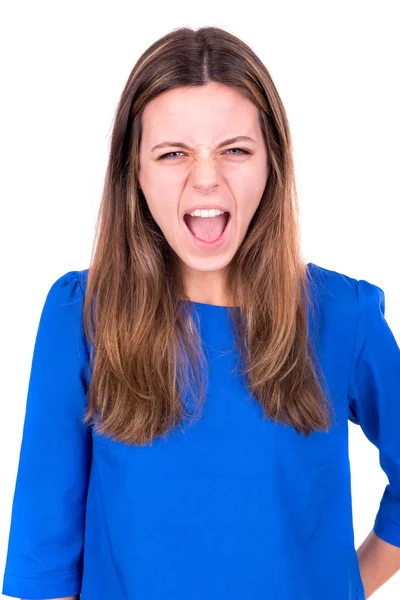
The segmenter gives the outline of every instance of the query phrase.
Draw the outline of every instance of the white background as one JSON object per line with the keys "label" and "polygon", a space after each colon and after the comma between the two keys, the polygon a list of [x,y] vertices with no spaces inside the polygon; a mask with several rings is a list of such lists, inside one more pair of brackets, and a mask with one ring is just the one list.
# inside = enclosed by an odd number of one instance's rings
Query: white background
{"label": "white background", "polygon": [[[34,339],[44,299],[52,283],[66,271],[87,269],[106,165],[113,114],[127,77],[140,54],[154,41],[177,26],[215,25],[227,29],[248,43],[268,67],[286,108],[293,137],[301,218],[303,255],[308,261],[379,285],[386,293],[386,317],[396,337],[400,341],[399,192],[399,60],[400,55],[398,5],[396,1],[296,2],[203,2],[110,2],[17,2],[3,3],[0,17],[1,85],[0,135],[1,168],[0,191],[1,295],[1,458],[0,565],[5,563],[8,532]],[[359,427],[349,423],[355,537],[357,548],[370,532],[387,479],[379,466],[377,449],[367,440]],[[400,598],[399,572],[373,596],[377,600]]]}

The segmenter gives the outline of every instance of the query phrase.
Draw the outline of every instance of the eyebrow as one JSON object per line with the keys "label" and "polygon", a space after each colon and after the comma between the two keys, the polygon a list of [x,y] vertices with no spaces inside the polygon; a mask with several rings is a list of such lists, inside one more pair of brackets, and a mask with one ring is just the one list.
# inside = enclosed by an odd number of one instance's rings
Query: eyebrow
{"label": "eyebrow", "polygon": [[[217,145],[217,149],[230,144],[233,143],[247,141],[245,142],[250,142],[257,143],[253,138],[246,136],[238,136],[225,140]],[[181,142],[173,141],[165,141],[158,144],[151,149],[152,153],[154,150],[172,146],[186,149],[190,149],[189,146]]]}

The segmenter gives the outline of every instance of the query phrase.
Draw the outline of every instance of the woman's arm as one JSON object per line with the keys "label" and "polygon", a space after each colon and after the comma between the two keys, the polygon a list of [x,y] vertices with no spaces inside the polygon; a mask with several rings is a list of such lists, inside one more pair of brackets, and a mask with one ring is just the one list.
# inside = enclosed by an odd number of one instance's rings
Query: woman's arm
{"label": "woman's arm", "polygon": [[360,572],[366,596],[367,599],[396,573],[400,570],[400,548],[380,539],[372,530],[358,549],[357,553],[359,560]]}
{"label": "woman's arm", "polygon": [[400,446],[399,442],[400,420],[400,347],[385,317],[385,295],[381,288],[364,280],[359,280],[357,286],[359,317],[349,384],[349,419],[361,427],[366,436],[379,450],[379,464],[387,476],[388,482],[383,492],[372,530],[357,551],[361,572],[367,599],[400,569]]}
{"label": "woman's arm", "polygon": [[11,516],[8,550],[2,592],[6,596],[17,598],[54,599],[79,597],[82,584],[86,503],[92,452],[91,428],[83,422],[86,404],[86,394],[89,383],[89,350],[83,330],[83,314],[84,298],[80,272],[71,271],[59,278],[49,289],[41,314],[34,347],[28,390],[22,439]]}

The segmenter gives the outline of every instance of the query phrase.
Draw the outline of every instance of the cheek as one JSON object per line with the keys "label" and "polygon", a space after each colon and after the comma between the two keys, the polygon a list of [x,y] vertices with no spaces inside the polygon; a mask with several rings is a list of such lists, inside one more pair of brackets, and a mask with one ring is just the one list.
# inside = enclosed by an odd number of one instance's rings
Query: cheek
{"label": "cheek", "polygon": [[252,177],[246,180],[246,184],[243,190],[241,197],[246,199],[244,206],[245,211],[251,218],[257,209],[262,199],[264,191],[266,186],[268,174],[267,168],[263,165],[260,168],[254,172]]}
{"label": "cheek", "polygon": [[254,178],[251,182],[248,181],[241,191],[240,196],[241,212],[248,217],[251,218],[257,209],[262,199],[263,194],[265,187],[266,181],[264,180]]}
{"label": "cheek", "polygon": [[143,187],[143,192],[147,205],[152,216],[162,231],[168,230],[170,231],[177,226],[177,221],[179,210],[179,195],[174,193],[174,191],[168,186],[159,186],[156,182],[152,182],[151,186]]}
{"label": "cheek", "polygon": [[266,184],[268,172],[267,167],[263,159],[258,158],[258,159],[250,163],[238,165],[233,165],[237,168],[232,168],[224,172],[224,177],[232,190],[238,198],[247,197],[252,203],[254,199],[260,199]]}

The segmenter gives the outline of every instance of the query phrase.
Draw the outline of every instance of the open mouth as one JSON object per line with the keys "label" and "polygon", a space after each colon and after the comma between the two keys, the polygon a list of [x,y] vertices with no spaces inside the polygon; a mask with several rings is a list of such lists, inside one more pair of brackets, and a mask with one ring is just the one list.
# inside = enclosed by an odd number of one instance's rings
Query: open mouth
{"label": "open mouth", "polygon": [[231,216],[229,212],[222,213],[213,217],[208,217],[192,216],[189,214],[184,214],[184,220],[187,227],[194,237],[203,242],[212,244],[218,240],[222,236],[226,229]]}

